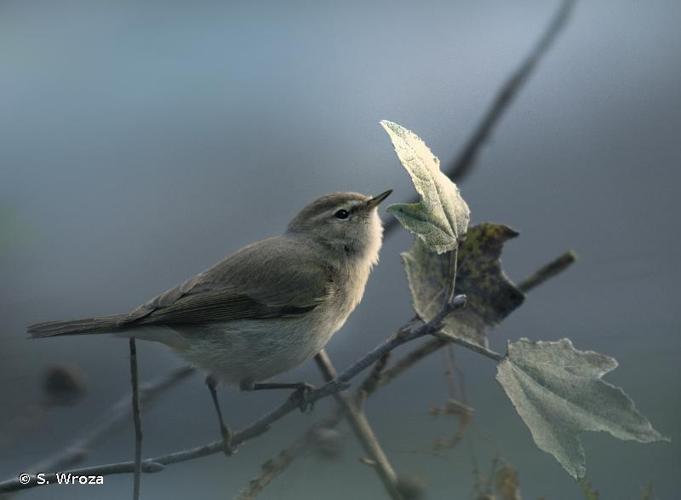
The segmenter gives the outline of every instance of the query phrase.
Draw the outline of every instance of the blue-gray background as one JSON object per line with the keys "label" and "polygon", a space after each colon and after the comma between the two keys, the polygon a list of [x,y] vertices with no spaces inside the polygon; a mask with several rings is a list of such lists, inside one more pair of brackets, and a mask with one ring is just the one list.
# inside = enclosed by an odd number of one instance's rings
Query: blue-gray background
{"label": "blue-gray background", "polygon": [[[393,202],[412,196],[413,190],[377,121],[389,118],[418,132],[444,161],[453,157],[498,86],[537,38],[557,4],[537,1],[206,2],[5,1],[0,4],[0,198],[2,221],[0,256],[0,473],[8,477],[67,443],[128,390],[127,342],[101,337],[27,341],[23,327],[35,321],[124,311],[204,268],[245,243],[277,233],[304,203],[328,191],[353,190],[374,193],[394,187]],[[575,248],[582,260],[566,274],[542,287],[493,334],[492,345],[500,350],[508,338],[573,339],[577,347],[613,354],[622,365],[607,379],[624,387],[672,444],[639,445],[592,433],[584,437],[590,476],[605,498],[633,499],[650,480],[662,499],[679,498],[681,459],[679,356],[678,171],[681,159],[681,3],[675,0],[642,2],[613,0],[581,3],[567,29],[501,123],[473,175],[461,186],[475,219],[508,223],[522,233],[505,251],[504,268],[517,280],[567,248]],[[578,489],[551,457],[539,451],[494,379],[494,365],[473,355],[459,353],[476,419],[465,443],[442,459],[428,454],[432,440],[453,430],[453,420],[429,418],[427,408],[446,399],[441,357],[435,356],[369,402],[367,411],[396,467],[424,479],[431,499],[471,497],[473,455],[485,469],[496,452],[518,468],[525,498],[578,499]],[[330,408],[325,402],[310,416],[291,415],[229,460],[217,455],[144,477],[143,498],[228,498],[257,473],[260,464]],[[412,314],[399,256],[411,239],[403,232],[388,239],[361,305],[328,348],[340,368],[376,344]],[[384,495],[372,470],[356,460],[361,453],[346,430],[347,449],[340,464],[304,458],[262,495],[263,499],[375,499]],[[168,395],[145,416],[145,455],[155,455],[217,438],[214,414],[201,379],[196,377]],[[55,363],[79,365],[88,377],[89,395],[80,405],[42,415],[38,408],[42,370]],[[34,499],[126,498],[132,478],[111,476],[104,487],[40,488],[24,495]],[[283,396],[225,391],[221,400],[230,421],[237,427],[260,415]],[[180,364],[163,346],[140,345],[142,377],[151,379]],[[116,435],[87,459],[90,464],[131,458],[133,433],[128,429]],[[311,362],[286,378],[320,380]]]}

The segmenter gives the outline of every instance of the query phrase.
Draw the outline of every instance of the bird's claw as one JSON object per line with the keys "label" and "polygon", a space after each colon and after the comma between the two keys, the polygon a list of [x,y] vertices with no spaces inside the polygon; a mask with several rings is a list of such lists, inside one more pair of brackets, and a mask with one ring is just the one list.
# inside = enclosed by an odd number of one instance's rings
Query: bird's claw
{"label": "bird's claw", "polygon": [[295,389],[291,395],[291,400],[296,403],[302,413],[307,413],[311,412],[314,408],[314,402],[309,400],[311,392],[316,388],[312,385],[307,383],[301,383],[298,388]]}
{"label": "bird's claw", "polygon": [[223,446],[223,451],[225,455],[229,457],[233,455],[237,452],[237,448],[233,447],[232,444],[231,433],[229,429],[223,428],[221,430]]}

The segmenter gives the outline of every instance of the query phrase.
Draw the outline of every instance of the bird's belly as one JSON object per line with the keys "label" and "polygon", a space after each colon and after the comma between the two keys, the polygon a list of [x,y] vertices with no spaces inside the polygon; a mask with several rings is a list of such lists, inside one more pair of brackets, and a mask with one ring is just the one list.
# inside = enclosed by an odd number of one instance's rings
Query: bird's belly
{"label": "bird's belly", "polygon": [[178,332],[189,341],[176,351],[190,363],[217,377],[223,382],[237,384],[243,381],[258,381],[267,379],[299,365],[319,352],[343,323],[333,318],[326,317],[316,312],[301,318],[294,318],[263,320],[242,320],[188,327],[177,328]]}

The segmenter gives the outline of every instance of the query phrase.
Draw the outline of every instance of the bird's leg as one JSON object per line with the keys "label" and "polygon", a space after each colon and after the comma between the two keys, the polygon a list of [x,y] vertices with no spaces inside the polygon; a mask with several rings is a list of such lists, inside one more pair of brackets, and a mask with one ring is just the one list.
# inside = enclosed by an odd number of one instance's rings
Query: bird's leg
{"label": "bird's leg", "polygon": [[223,441],[223,452],[228,456],[234,455],[235,451],[231,444],[231,432],[228,426],[225,424],[219,403],[216,389],[217,383],[216,379],[209,374],[206,378],[206,384],[210,392],[217,414],[219,420],[220,430]]}
{"label": "bird's leg", "polygon": [[294,390],[290,397],[297,403],[302,413],[307,413],[313,409],[314,404],[308,400],[308,395],[316,388],[310,384],[304,382],[292,383],[278,383],[274,382],[268,383],[255,383],[249,380],[245,380],[240,383],[240,389],[243,391],[270,390],[279,389],[285,389]]}

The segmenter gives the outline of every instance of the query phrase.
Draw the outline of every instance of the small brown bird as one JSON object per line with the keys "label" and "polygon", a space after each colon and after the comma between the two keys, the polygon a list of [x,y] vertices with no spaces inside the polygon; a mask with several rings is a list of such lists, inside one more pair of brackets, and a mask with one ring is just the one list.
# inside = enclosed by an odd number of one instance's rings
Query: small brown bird
{"label": "small brown bird", "polygon": [[309,386],[303,383],[259,383],[300,364],[320,352],[334,333],[340,329],[362,298],[370,271],[377,262],[382,241],[382,225],[376,208],[392,191],[388,190],[374,197],[348,192],[329,194],[314,201],[301,210],[289,224],[284,234],[247,245],[204,272],[146,302],[129,313],[69,321],[53,321],[29,326],[28,333],[33,337],[108,333],[160,342],[168,346],[189,362],[208,373],[207,382],[218,413],[226,451],[230,452],[229,431],[222,419],[215,389],[218,381],[239,385],[242,390],[285,388],[296,389],[301,396]]}

